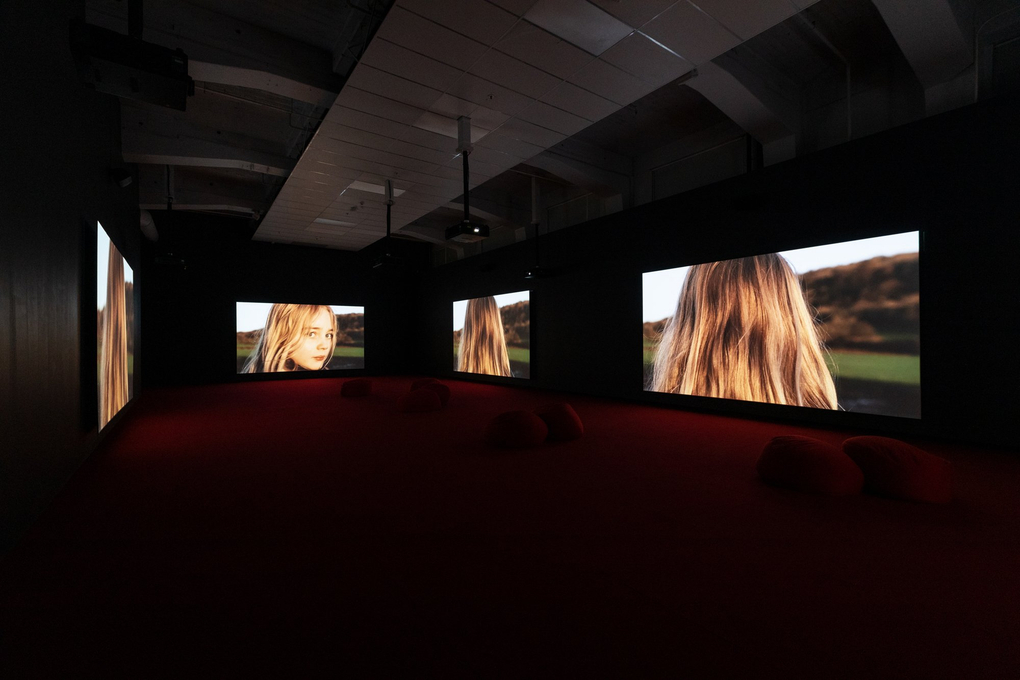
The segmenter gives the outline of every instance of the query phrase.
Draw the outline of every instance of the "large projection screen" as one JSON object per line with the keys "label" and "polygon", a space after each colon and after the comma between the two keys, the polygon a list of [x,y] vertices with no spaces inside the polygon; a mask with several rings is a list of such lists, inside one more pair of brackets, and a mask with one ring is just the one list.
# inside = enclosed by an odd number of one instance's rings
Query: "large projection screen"
{"label": "large projection screen", "polygon": [[97,393],[99,408],[99,429],[103,428],[124,406],[133,396],[135,310],[133,289],[134,283],[133,271],[109,237],[104,227],[97,222],[97,295],[96,299],[97,329]]}
{"label": "large projection screen", "polygon": [[919,233],[915,231],[644,273],[643,278],[644,389],[649,391],[781,404],[913,418],[921,418],[920,376]]}
{"label": "large projection screen", "polygon": [[238,374],[300,372],[363,369],[365,365],[364,352],[364,306],[250,302],[236,302],[236,370]]}
{"label": "large projection screen", "polygon": [[520,291],[453,302],[453,367],[454,371],[502,377],[530,378],[530,291]]}

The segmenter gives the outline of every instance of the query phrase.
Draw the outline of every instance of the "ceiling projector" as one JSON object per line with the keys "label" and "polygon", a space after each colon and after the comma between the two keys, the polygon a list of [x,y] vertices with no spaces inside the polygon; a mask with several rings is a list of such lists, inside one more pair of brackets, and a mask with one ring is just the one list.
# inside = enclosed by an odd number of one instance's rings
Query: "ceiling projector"
{"label": "ceiling projector", "polygon": [[445,235],[446,239],[462,243],[472,243],[480,241],[489,236],[489,229],[488,225],[476,222],[467,219],[446,229]]}

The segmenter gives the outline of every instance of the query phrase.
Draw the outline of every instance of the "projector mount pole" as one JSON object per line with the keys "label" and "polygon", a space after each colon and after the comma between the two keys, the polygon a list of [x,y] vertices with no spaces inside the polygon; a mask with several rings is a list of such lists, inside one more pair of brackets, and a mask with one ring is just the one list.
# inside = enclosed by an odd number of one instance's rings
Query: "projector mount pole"
{"label": "projector mount pole", "polygon": [[463,176],[464,225],[470,224],[469,193],[469,162],[468,157],[473,148],[471,141],[471,118],[466,116],[461,116],[458,120],[458,152],[462,154]]}

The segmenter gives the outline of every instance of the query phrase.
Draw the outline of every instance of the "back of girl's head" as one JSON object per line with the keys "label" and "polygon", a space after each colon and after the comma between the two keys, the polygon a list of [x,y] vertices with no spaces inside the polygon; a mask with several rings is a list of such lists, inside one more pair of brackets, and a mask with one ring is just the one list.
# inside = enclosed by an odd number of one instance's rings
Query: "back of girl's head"
{"label": "back of girl's head", "polygon": [[468,300],[458,358],[457,371],[510,377],[512,375],[499,308],[493,296]]}
{"label": "back of girl's head", "polygon": [[[296,368],[290,357],[303,340],[304,333],[316,317],[325,311],[333,318],[333,310],[326,305],[272,304],[265,327],[243,370],[244,373],[290,371]],[[331,357],[335,346],[335,332],[328,352]],[[328,360],[323,366],[328,365]]]}
{"label": "back of girl's head", "polygon": [[683,285],[675,314],[667,323],[655,361],[651,389],[658,391],[764,402],[828,408],[837,408],[835,388],[824,359],[824,352],[814,321],[797,276],[784,258],[776,253],[691,266]]}

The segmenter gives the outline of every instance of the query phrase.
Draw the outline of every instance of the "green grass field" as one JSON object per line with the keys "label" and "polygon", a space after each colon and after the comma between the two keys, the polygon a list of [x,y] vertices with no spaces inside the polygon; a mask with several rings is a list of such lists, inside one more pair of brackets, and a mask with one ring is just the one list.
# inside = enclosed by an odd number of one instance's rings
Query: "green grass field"
{"label": "green grass field", "polygon": [[[509,359],[512,361],[530,364],[530,348],[512,347],[508,347],[508,351]],[[459,350],[459,344],[454,344],[454,357],[456,357]]]}
{"label": "green grass field", "polygon": [[920,385],[920,356],[843,352],[832,352],[826,359],[831,372],[838,377],[913,385]]}
{"label": "green grass field", "polygon": [[[364,357],[364,347],[359,347],[339,346],[334,349],[333,357]],[[254,346],[246,345],[237,345],[236,350],[236,356],[245,358],[249,356]]]}
{"label": "green grass field", "polygon": [[[844,378],[912,385],[920,385],[920,356],[853,352],[831,352],[825,359],[832,375]],[[643,354],[643,359],[646,366],[650,365],[654,359],[657,346],[645,344]]]}

